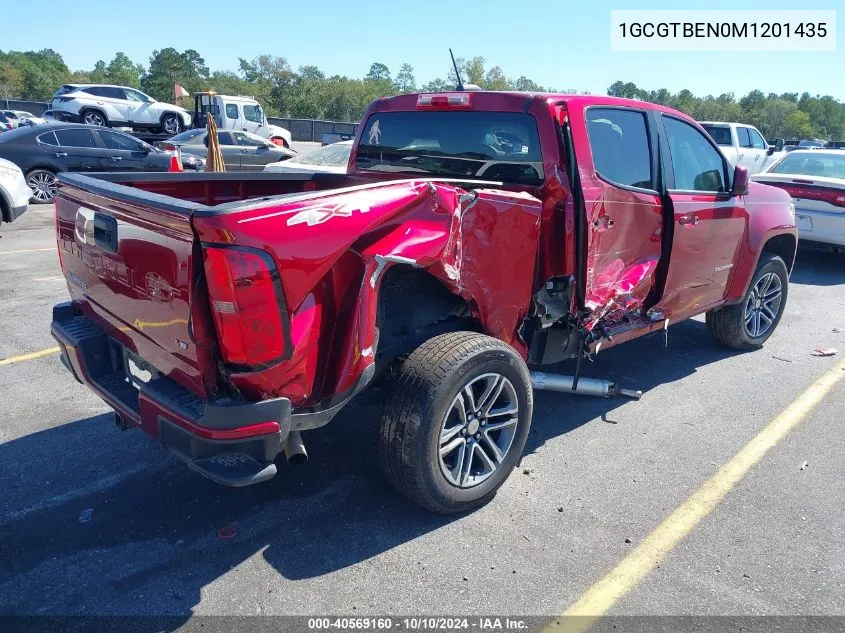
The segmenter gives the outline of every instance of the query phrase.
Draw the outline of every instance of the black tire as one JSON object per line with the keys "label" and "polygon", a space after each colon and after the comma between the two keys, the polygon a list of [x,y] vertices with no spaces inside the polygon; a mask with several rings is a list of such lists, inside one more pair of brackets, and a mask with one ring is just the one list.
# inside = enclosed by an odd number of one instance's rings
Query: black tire
{"label": "black tire", "polygon": [[92,125],[100,127],[108,127],[109,125],[108,119],[104,113],[95,109],[86,109],[79,113],[81,122],[88,125]]}
{"label": "black tire", "polygon": [[162,115],[160,122],[160,132],[174,136],[180,133],[183,129],[183,124],[180,116],[175,113],[166,113]]}
{"label": "black tire", "polygon": [[[522,456],[530,427],[533,405],[533,395],[529,371],[525,363],[512,347],[496,339],[477,333],[464,331],[439,335],[428,340],[410,354],[401,364],[384,408],[379,437],[379,456],[386,477],[399,492],[424,509],[441,514],[450,514],[472,510],[488,502],[510,474]],[[488,407],[491,415],[487,431],[502,424],[494,424],[494,406],[500,393],[508,400],[515,400],[518,411],[495,414],[507,417],[509,444],[494,469],[476,484],[467,483],[467,488],[450,482],[441,463],[441,427],[445,428],[459,394],[464,402],[464,387],[476,381],[483,390],[486,380],[499,381],[487,375],[506,379]],[[470,448],[467,474],[480,457],[474,444],[485,447],[485,455],[493,455],[489,442],[491,437],[503,438],[504,430],[492,430],[493,437],[480,427],[481,416],[472,422],[473,435],[463,437],[470,423],[448,441],[462,440]],[[461,460],[467,447],[459,447]]]}
{"label": "black tire", "polygon": [[30,203],[37,204],[48,204],[53,202],[56,192],[56,174],[50,170],[44,169],[33,169],[26,173],[26,180],[27,184],[34,193],[30,198]]}
{"label": "black tire", "polygon": [[[787,300],[788,290],[788,270],[783,260],[778,256],[771,253],[763,253],[759,261],[746,294],[740,303],[707,312],[706,323],[715,341],[728,348],[739,350],[748,350],[760,348],[776,329],[783,314]],[[772,312],[774,317],[764,331],[754,336],[754,316],[749,327],[745,324],[749,313],[746,310],[757,304],[759,284],[770,275],[775,275],[780,282],[781,294],[776,310],[770,310],[763,319],[768,321]]]}

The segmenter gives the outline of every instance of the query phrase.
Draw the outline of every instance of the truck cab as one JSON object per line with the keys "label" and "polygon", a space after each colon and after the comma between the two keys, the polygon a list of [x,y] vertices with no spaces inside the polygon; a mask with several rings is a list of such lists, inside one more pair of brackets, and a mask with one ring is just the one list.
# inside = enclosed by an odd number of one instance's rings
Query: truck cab
{"label": "truck cab", "polygon": [[292,137],[290,131],[275,125],[270,124],[262,107],[253,97],[220,95],[209,91],[195,93],[195,127],[206,127],[206,116],[212,114],[219,129],[246,131],[259,135],[279,145],[290,148]]}
{"label": "truck cab", "polygon": [[752,174],[760,173],[771,162],[771,158],[776,148],[769,145],[756,127],[747,124],[728,122],[705,121],[700,124],[714,140],[731,164],[744,166]]}

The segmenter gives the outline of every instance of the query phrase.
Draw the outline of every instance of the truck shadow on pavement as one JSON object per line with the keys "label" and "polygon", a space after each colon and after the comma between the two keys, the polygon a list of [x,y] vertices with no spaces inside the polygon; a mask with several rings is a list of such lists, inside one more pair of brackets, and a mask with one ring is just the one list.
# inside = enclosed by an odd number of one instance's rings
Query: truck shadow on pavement
{"label": "truck shadow on pavement", "polygon": [[[382,477],[376,454],[379,402],[354,403],[329,426],[304,437],[311,459],[305,467],[282,464],[275,480],[239,490],[220,487],[190,472],[138,431],[116,432],[108,415],[99,415],[35,433],[0,445],[0,479],[11,482],[0,519],[0,614],[137,614],[190,616],[204,589],[229,572],[245,574],[241,586],[253,603],[276,593],[280,610],[295,610],[283,587],[247,579],[267,579],[260,557],[287,580],[313,579],[365,561],[461,518],[434,516],[416,508],[393,491]],[[714,345],[702,321],[688,321],[669,329],[669,349],[663,350],[662,332],[604,352],[585,366],[585,375],[620,380],[622,386],[644,390],[688,377],[701,367],[733,354]],[[604,416],[623,402],[538,392],[526,455],[548,440]],[[352,604],[335,604],[338,610],[351,613]],[[34,465],[25,478],[18,473],[26,464]],[[404,565],[426,564],[426,560],[401,560]]]}

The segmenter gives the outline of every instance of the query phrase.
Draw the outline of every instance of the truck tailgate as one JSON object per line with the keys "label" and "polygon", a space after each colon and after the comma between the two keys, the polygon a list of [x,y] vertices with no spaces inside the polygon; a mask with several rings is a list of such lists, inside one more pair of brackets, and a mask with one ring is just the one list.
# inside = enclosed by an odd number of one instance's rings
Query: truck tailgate
{"label": "truck tailgate", "polygon": [[215,380],[215,354],[213,330],[207,311],[207,301],[202,283],[202,258],[191,225],[190,209],[159,207],[152,203],[143,205],[74,187],[63,186],[56,200],[57,235],[61,263],[71,297],[83,312],[124,348],[129,371],[138,370],[143,378],[146,370],[159,372],[201,397],[206,397]]}

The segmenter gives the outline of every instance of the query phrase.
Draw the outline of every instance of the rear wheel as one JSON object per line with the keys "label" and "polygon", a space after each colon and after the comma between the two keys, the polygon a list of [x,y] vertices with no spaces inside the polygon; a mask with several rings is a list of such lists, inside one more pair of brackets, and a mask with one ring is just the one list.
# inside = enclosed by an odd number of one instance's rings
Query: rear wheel
{"label": "rear wheel", "polygon": [[107,119],[104,114],[96,110],[84,110],[81,116],[83,123],[95,126],[104,127],[108,125]]}
{"label": "rear wheel", "polygon": [[56,175],[51,171],[44,169],[37,169],[27,172],[26,181],[32,192],[30,203],[52,203],[56,194]]}
{"label": "rear wheel", "polygon": [[381,426],[379,453],[386,476],[400,492],[421,507],[436,513],[451,514],[477,508],[490,500],[512,471],[523,453],[531,421],[533,401],[529,372],[522,358],[508,345],[494,338],[471,332],[456,332],[433,337],[415,350],[402,362],[386,404]]}
{"label": "rear wheel", "polygon": [[732,349],[745,350],[760,348],[772,334],[779,323],[785,308],[788,291],[788,271],[782,259],[776,255],[765,252],[761,257],[743,301],[737,304],[711,311],[706,314],[706,323],[714,339],[719,343]]}

